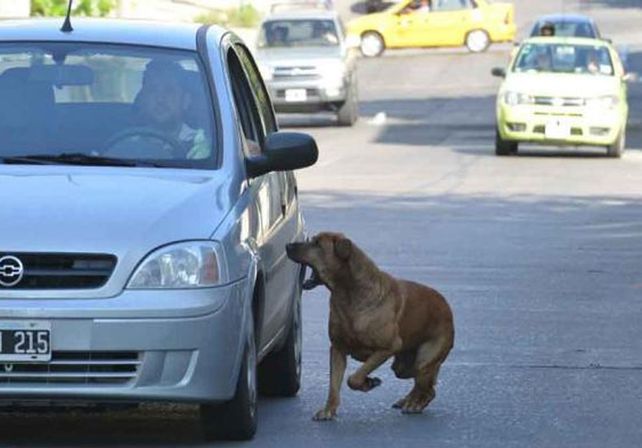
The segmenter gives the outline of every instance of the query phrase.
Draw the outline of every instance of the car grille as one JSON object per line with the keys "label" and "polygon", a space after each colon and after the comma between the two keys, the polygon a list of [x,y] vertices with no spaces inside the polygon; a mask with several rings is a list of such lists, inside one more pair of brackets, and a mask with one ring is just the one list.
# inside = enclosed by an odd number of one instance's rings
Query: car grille
{"label": "car grille", "polygon": [[98,254],[12,253],[0,253],[0,258],[6,255],[10,255],[19,259],[24,267],[24,274],[22,280],[17,284],[9,288],[13,289],[82,289],[97,288],[105,284],[111,275],[116,264],[117,259],[114,255]]}
{"label": "car grille", "polygon": [[317,68],[314,66],[293,66],[289,67],[285,66],[278,66],[273,69],[273,79],[278,80],[314,80],[320,78]]}
{"label": "car grille", "polygon": [[137,376],[141,363],[141,357],[138,352],[87,352],[53,351],[51,361],[45,363],[23,364],[0,364],[0,391],[2,384],[28,383],[33,384],[54,384],[58,383],[75,384],[98,384],[119,385],[134,380]]}
{"label": "car grille", "polygon": [[584,98],[570,97],[565,98],[553,97],[541,96],[537,96],[533,99],[536,105],[540,105],[562,107],[580,107],[585,105],[585,101]]}

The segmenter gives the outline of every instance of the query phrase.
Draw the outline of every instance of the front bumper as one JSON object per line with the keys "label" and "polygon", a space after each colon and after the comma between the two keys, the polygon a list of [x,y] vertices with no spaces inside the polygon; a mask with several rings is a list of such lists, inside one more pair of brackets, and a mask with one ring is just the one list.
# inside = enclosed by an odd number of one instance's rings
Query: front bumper
{"label": "front bumper", "polygon": [[271,80],[267,84],[274,107],[277,112],[311,112],[325,110],[331,110],[346,101],[349,91],[349,84],[345,79],[339,80],[325,80],[322,78],[311,80]]}
{"label": "front bumper", "polygon": [[497,112],[499,133],[504,140],[519,142],[529,142],[545,144],[606,146],[615,143],[627,120],[619,109],[605,110],[593,110],[583,107],[572,108],[566,107],[531,106],[525,105],[509,106],[503,103],[498,106]]}
{"label": "front bumper", "polygon": [[[202,290],[146,291],[126,291],[116,298],[84,300],[80,299],[54,300],[30,300],[0,299],[0,323],[17,320],[50,322],[52,355],[51,362],[36,364],[0,364],[0,400],[17,402],[34,400],[61,401],[75,400],[97,402],[123,401],[220,402],[233,397],[241,359],[244,323],[243,319],[244,281],[232,285]],[[155,295],[159,302],[171,301],[176,308],[167,310],[175,316],[151,317],[159,310],[131,309],[125,310],[115,304],[148,304]],[[92,313],[101,317],[86,317]]]}

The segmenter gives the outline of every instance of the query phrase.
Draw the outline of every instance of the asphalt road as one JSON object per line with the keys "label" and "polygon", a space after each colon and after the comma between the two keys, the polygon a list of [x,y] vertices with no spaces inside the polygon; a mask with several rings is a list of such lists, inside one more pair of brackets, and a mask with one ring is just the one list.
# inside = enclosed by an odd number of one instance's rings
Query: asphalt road
{"label": "asphalt road", "polygon": [[[511,46],[496,46],[483,55],[472,55],[460,50],[398,51],[376,60],[360,60],[361,119],[353,129],[334,127],[332,117],[282,117],[283,125],[314,134],[322,150],[319,164],[297,175],[309,231],[344,231],[389,273],[434,285],[449,299],[455,314],[457,334],[455,348],[442,368],[435,401],[422,416],[403,416],[389,406],[408,391],[410,383],[395,379],[386,364],[377,372],[384,384],[367,395],[343,388],[343,401],[337,422],[311,422],[311,416],[324,402],[328,382],[327,291],[319,289],[304,295],[304,367],[302,392],[293,400],[260,400],[260,429],[250,446],[273,447],[291,446],[572,447],[634,447],[642,441],[642,276],[640,269],[642,258],[642,84],[630,85],[629,150],[621,160],[606,159],[599,149],[526,148],[518,157],[498,158],[493,154],[494,98],[499,82],[488,74],[491,67],[505,64]],[[100,414],[4,413],[0,419],[0,446],[201,446],[193,408],[150,408],[141,411]],[[535,15],[563,10],[590,12],[618,45],[626,46],[631,70],[642,72],[642,0],[573,1],[515,1],[522,34]],[[360,8],[339,2],[347,16]]]}

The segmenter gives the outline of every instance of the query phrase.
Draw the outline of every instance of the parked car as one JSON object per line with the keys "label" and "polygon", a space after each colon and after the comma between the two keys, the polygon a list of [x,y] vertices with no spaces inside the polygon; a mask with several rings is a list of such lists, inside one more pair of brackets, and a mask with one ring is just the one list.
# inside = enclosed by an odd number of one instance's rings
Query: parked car
{"label": "parked car", "polygon": [[520,143],[533,143],[559,145],[589,145],[606,147],[608,156],[620,157],[625,148],[628,110],[626,81],[631,77],[625,73],[617,53],[610,43],[596,39],[559,37],[536,37],[524,40],[506,72],[502,67],[493,69],[493,75],[505,78],[500,88],[497,99],[497,113],[496,154],[501,156],[516,154]]}
{"label": "parked car", "polygon": [[543,26],[553,27],[555,36],[564,37],[583,37],[600,39],[601,35],[597,26],[593,19],[587,16],[576,14],[553,14],[540,17],[535,22],[531,30],[530,37],[541,36],[541,30]]}
{"label": "parked car", "polygon": [[340,126],[351,126],[358,120],[358,93],[355,50],[346,40],[342,24],[337,12],[333,10],[316,9],[289,11],[268,15],[261,24],[255,52],[258,63],[271,95],[276,111],[281,112],[309,113],[323,111],[335,112]]}
{"label": "parked car", "polygon": [[257,426],[257,389],[271,395],[292,396],[298,392],[301,369],[301,268],[286,258],[285,244],[305,239],[293,170],[314,164],[318,154],[314,140],[306,134],[279,132],[269,96],[248,48],[233,34],[216,26],[74,19],[73,31],[61,32],[59,20],[5,21],[0,26],[0,181],[3,205],[0,209],[0,361],[0,399],[9,401],[184,402],[199,404],[206,438],[249,439]]}
{"label": "parked car", "polygon": [[516,27],[514,21],[514,6],[509,3],[491,3],[485,0],[430,0],[429,11],[421,9],[421,0],[404,0],[381,12],[367,15],[354,19],[347,24],[348,35],[360,42],[361,53],[368,58],[381,55],[385,49],[419,47],[451,47],[464,45],[472,52],[484,52],[492,42],[510,41],[515,37]]}

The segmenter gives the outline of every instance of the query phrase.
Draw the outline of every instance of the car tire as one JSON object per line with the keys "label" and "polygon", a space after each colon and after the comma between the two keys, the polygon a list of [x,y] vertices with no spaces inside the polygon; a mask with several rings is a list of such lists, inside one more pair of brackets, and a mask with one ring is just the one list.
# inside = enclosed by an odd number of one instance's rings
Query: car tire
{"label": "car tire", "polygon": [[485,51],[489,47],[490,43],[490,38],[487,32],[481,29],[477,29],[469,32],[466,36],[465,40],[465,44],[469,51],[473,53],[480,53]]}
{"label": "car tire", "polygon": [[607,156],[614,158],[620,158],[625,151],[626,141],[626,131],[623,129],[618,136],[618,137],[612,145],[607,146]]}
{"label": "car tire", "polygon": [[384,52],[385,48],[385,42],[382,36],[378,32],[374,31],[368,31],[362,34],[360,44],[360,48],[361,54],[365,57],[378,57]]}
{"label": "car tire", "polygon": [[200,416],[203,431],[206,441],[221,440],[249,440],[253,438],[256,432],[257,424],[257,395],[256,348],[253,330],[246,336],[247,340],[245,344],[244,353],[235,393],[233,399],[225,403],[217,405],[205,404],[200,405]]}
{"label": "car tire", "polygon": [[264,395],[268,396],[285,397],[293,397],[298,393],[301,382],[302,334],[301,297],[301,288],[299,287],[292,308],[292,314],[287,339],[283,347],[276,352],[269,355],[264,359],[259,367],[259,392]]}
{"label": "car tire", "polygon": [[337,121],[340,126],[353,126],[358,119],[359,112],[358,109],[358,101],[357,88],[354,82],[352,82],[349,88],[349,93],[344,103],[340,107],[337,112]]}
{"label": "car tire", "polygon": [[509,141],[502,139],[501,134],[500,136],[499,130],[496,130],[495,148],[495,152],[497,156],[505,156],[516,155],[518,151],[518,142]]}

